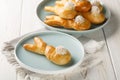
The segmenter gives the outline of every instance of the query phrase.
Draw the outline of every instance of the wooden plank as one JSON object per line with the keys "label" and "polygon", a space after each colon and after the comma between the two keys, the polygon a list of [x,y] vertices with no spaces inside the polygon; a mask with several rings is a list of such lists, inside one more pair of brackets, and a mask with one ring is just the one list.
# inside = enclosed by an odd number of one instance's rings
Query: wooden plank
{"label": "wooden plank", "polygon": [[[16,37],[19,36],[20,27],[21,15],[21,6],[22,0],[0,0],[0,12],[1,10],[0,15],[0,46],[1,44],[1,43],[7,41]],[[16,72],[14,68],[9,64],[4,56],[0,53],[0,80],[16,80]]]}
{"label": "wooden plank", "polygon": [[105,4],[107,4],[107,5],[110,9],[112,13],[111,19],[108,25],[104,28],[104,32],[106,36],[106,39],[109,51],[110,51],[111,61],[112,59],[114,69],[116,74],[117,80],[120,80],[120,63],[119,65],[120,57],[119,59],[120,53],[119,55],[120,49],[120,45],[119,47],[120,41],[120,35],[119,37],[120,33],[120,13],[119,9],[120,5],[119,6],[120,2],[119,0],[114,1],[106,0],[105,0]]}
{"label": "wooden plank", "polygon": [[[109,52],[107,48],[107,47],[106,43],[104,47],[99,53],[102,55],[100,55],[103,59],[103,63],[95,67],[88,71],[88,76],[86,77],[90,80],[116,80],[116,79],[112,65],[111,60],[109,54]],[[90,39],[92,39],[98,41],[105,41],[104,38],[103,31],[102,30],[98,31],[92,33],[84,35],[89,38],[88,39],[83,37],[80,38],[80,41],[84,42],[83,43],[89,40]]]}
{"label": "wooden plank", "polygon": [[21,31],[21,35],[29,32],[37,30],[43,28],[43,26],[41,25],[36,13],[36,11],[37,7],[41,0],[24,0],[23,3],[22,17]]}
{"label": "wooden plank", "polygon": [[4,41],[12,39],[18,36],[19,36],[20,29],[21,15],[21,6],[22,0],[17,0],[19,1],[15,0],[10,0],[12,1],[7,0],[3,0],[1,4],[4,5],[0,8],[3,8],[1,10],[2,14],[0,15],[1,17],[0,18],[3,18],[1,20],[2,24],[1,22],[1,27],[0,28],[1,32],[0,36],[4,37],[0,40]]}

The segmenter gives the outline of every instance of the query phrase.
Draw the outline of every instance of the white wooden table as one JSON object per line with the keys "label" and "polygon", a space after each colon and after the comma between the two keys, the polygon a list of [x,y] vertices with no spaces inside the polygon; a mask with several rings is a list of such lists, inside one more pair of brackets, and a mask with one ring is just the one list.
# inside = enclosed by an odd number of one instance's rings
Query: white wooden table
{"label": "white wooden table", "polygon": [[[110,8],[112,15],[111,19],[109,23],[105,28],[100,30],[100,31],[87,35],[89,37],[99,41],[102,40],[103,40],[107,43],[102,51],[104,61],[103,64],[94,68],[89,71],[90,74],[87,76],[89,80],[120,80],[120,8],[119,10],[120,4],[120,0],[102,0],[105,5],[109,8]],[[40,23],[38,18],[37,17],[36,12],[36,8],[40,1],[41,0],[0,0],[0,44],[5,41],[12,39],[29,32],[37,30],[43,27]],[[0,80],[16,80],[17,78],[16,71],[11,67],[13,66],[9,65],[4,56],[0,54]]]}

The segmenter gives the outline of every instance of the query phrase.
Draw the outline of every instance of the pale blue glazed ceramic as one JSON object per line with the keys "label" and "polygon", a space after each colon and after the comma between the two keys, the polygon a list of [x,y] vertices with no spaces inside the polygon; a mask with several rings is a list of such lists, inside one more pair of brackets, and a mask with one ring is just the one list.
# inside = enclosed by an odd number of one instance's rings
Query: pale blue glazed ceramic
{"label": "pale blue glazed ceramic", "polygon": [[95,31],[96,31],[102,28],[109,22],[111,14],[110,13],[109,9],[103,4],[104,8],[103,12],[104,12],[106,18],[106,22],[102,23],[104,24],[97,25],[93,25],[92,24],[91,29],[83,31],[79,31],[71,30],[63,28],[56,28],[48,25],[44,23],[45,17],[48,15],[54,14],[53,13],[45,11],[44,8],[46,6],[53,6],[54,5],[56,0],[44,0],[42,1],[41,1],[37,8],[37,15],[40,20],[41,24],[42,24],[46,27],[51,30],[59,31],[71,34],[75,35],[79,35],[92,32]]}
{"label": "pale blue glazed ceramic", "polygon": [[[65,71],[66,72],[68,70],[74,69],[76,66],[80,65],[81,62],[83,58],[84,54],[84,50],[82,45],[80,41],[73,37],[67,34],[59,32],[53,31],[47,31],[43,32],[40,32],[32,33],[26,36],[20,40],[16,46],[15,51],[15,56],[20,65],[29,70],[39,73],[51,74],[56,73],[60,73]],[[34,44],[33,39],[36,36],[41,37],[48,45],[52,45],[56,47],[57,46],[61,46],[59,45],[63,46],[69,50],[72,56],[72,59],[69,64],[61,66],[55,64],[48,60],[45,56],[33,53],[33,52],[26,51],[23,47],[23,44],[28,43]]]}

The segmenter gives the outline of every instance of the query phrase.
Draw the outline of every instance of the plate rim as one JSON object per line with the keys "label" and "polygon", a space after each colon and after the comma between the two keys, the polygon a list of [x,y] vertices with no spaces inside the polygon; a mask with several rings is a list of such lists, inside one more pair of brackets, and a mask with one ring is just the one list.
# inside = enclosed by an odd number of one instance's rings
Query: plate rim
{"label": "plate rim", "polygon": [[[83,34],[84,33],[88,33],[96,31],[102,29],[104,26],[105,28],[105,24],[106,26],[110,20],[111,16],[111,13],[109,8],[107,6],[106,8],[106,4],[105,6],[104,4],[101,0],[100,2],[104,7],[106,10],[108,14],[108,18],[107,18],[106,22],[99,27],[93,29],[81,31],[77,31],[73,30],[72,32],[72,30],[62,29],[52,27],[44,23],[39,17],[38,10],[39,10],[39,6],[43,4],[45,2],[50,1],[48,0],[42,0],[38,5],[36,9],[36,13],[37,17],[42,25],[49,29],[54,31],[58,31],[68,33],[75,34],[79,33]],[[91,1],[92,1],[93,0],[91,0]]]}
{"label": "plate rim", "polygon": [[[26,35],[19,40],[15,46],[14,52],[15,58],[21,67],[22,67],[33,72],[44,74],[56,74],[63,73],[74,70],[74,69],[82,63],[85,53],[84,47],[83,46],[81,42],[76,38],[68,34],[60,32],[54,31],[42,31],[40,32],[33,32],[29,34]],[[25,40],[23,39],[25,39],[36,34],[41,34],[42,32],[43,34],[46,33],[53,33],[62,34],[71,38],[75,40],[81,45],[81,51],[82,49],[81,53],[82,52],[81,58],[77,63],[72,66],[62,70],[52,71],[42,70],[36,69],[23,63],[24,62],[20,61],[16,54],[16,52],[17,48],[20,43],[21,42]]]}

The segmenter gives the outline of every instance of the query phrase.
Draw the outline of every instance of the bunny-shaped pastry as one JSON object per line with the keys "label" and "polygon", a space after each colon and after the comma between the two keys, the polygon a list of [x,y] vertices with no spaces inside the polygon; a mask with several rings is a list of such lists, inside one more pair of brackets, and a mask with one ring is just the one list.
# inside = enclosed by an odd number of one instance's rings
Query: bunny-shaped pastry
{"label": "bunny-shaped pastry", "polygon": [[71,55],[69,51],[65,48],[61,46],[56,47],[50,46],[52,45],[47,45],[47,43],[45,43],[42,39],[38,37],[34,37],[34,44],[25,44],[23,45],[24,49],[25,49],[32,52],[43,55],[45,55],[47,58],[49,60],[56,64],[60,65],[64,65],[70,62],[71,58]]}

